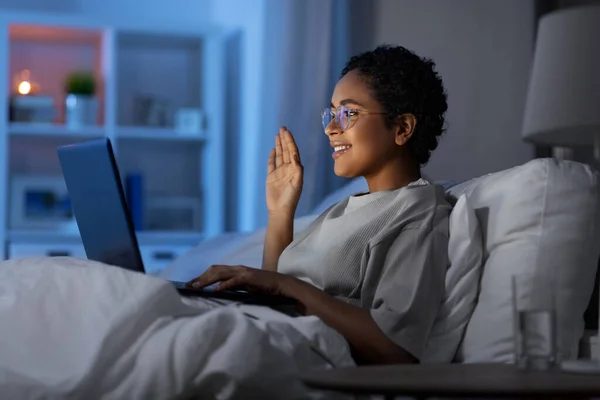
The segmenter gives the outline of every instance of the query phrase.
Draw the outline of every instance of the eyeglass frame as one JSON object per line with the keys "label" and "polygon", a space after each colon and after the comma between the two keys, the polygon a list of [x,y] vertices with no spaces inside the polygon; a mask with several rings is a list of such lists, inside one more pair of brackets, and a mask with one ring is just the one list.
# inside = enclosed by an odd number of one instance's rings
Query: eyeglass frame
{"label": "eyeglass frame", "polygon": [[[370,115],[389,115],[389,112],[383,112],[371,111],[363,109],[349,107],[342,105],[334,109],[331,107],[324,108],[321,113],[322,126],[324,130],[328,127],[331,121],[335,121],[338,126],[342,132],[348,130],[355,123],[357,119],[351,120],[351,116],[349,116],[347,125],[346,127],[342,127],[338,118],[338,115],[341,115],[340,110],[346,109],[350,112],[355,112],[357,117],[361,114]],[[324,120],[326,113],[330,113],[330,120],[326,125]],[[333,114],[333,119],[331,117],[332,112]]]}

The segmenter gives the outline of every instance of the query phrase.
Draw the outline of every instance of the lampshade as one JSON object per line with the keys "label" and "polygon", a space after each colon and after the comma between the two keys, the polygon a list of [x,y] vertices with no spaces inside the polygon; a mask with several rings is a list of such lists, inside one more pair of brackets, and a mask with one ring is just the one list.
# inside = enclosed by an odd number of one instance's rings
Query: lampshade
{"label": "lampshade", "polygon": [[600,145],[600,5],[573,8],[548,14],[540,20],[534,57],[530,78],[522,133],[525,140],[540,144],[557,146]]}

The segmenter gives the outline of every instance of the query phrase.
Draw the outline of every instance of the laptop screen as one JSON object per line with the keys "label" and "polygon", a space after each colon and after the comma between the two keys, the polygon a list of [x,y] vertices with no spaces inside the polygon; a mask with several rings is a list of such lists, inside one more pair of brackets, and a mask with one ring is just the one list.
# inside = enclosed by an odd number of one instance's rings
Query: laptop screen
{"label": "laptop screen", "polygon": [[88,259],[144,273],[144,267],[140,253],[132,219],[127,204],[120,176],[110,141],[107,137],[58,147],[57,153],[85,251]]}

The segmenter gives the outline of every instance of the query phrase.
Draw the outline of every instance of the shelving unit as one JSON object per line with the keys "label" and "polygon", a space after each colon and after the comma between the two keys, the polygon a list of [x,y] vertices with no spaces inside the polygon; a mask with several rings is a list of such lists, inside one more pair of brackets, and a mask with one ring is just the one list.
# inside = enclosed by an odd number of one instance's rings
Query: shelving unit
{"label": "shelving unit", "polygon": [[138,127],[132,126],[130,127],[119,127],[116,132],[116,138],[125,140],[129,139],[136,140],[164,141],[192,143],[205,143],[206,138],[204,133],[199,135],[191,136],[182,135],[174,136],[171,129],[166,128]]}
{"label": "shelving unit", "polygon": [[[48,14],[42,15],[0,15],[0,83],[0,122],[0,188],[4,195],[0,196],[0,237],[3,259],[24,255],[81,255],[81,245],[78,230],[60,225],[41,228],[34,226],[11,226],[11,215],[14,211],[13,179],[24,176],[48,176],[49,181],[62,176],[56,153],[58,145],[107,136],[112,142],[123,178],[132,173],[141,174],[144,188],[144,203],[156,197],[164,198],[183,197],[197,202],[200,216],[198,225],[185,230],[143,229],[137,232],[143,255],[155,258],[154,267],[195,245],[200,241],[223,232],[225,216],[225,48],[225,33],[217,29],[159,31],[149,26],[109,26],[68,16]],[[96,125],[73,128],[65,124],[65,104],[64,81],[67,74],[75,69],[90,69],[97,75],[97,97],[100,110]],[[8,110],[11,96],[17,95],[13,76],[25,69],[31,71],[31,80],[39,83],[40,93],[52,96],[58,116],[50,123],[10,122]],[[173,127],[173,113],[183,106],[202,110],[205,122],[200,134],[179,135]],[[139,124],[139,104],[144,98],[159,99],[165,106],[167,121],[163,124],[145,125]]]}
{"label": "shelving unit", "polygon": [[51,137],[78,138],[93,138],[102,137],[106,135],[104,128],[100,126],[93,126],[83,127],[76,129],[72,129],[60,124],[32,123],[26,123],[12,122],[8,124],[8,135],[13,136]]}

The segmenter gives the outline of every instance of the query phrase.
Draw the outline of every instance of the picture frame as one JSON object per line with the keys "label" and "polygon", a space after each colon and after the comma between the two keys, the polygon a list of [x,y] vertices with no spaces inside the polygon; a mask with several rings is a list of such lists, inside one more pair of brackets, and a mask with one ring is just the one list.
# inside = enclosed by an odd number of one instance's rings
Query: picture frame
{"label": "picture frame", "polygon": [[177,135],[191,136],[200,135],[202,134],[204,125],[205,123],[203,110],[197,108],[185,107],[177,110],[175,114],[175,131]]}

